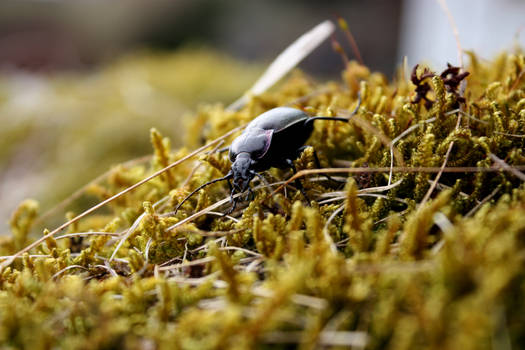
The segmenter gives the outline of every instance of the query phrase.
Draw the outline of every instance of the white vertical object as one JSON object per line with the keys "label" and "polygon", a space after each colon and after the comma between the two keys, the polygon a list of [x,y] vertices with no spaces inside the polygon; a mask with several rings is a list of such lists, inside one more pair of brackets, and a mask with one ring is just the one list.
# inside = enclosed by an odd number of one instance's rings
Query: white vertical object
{"label": "white vertical object", "polygon": [[[521,0],[447,0],[447,4],[458,28],[460,42],[464,50],[474,50],[481,58],[490,59],[501,51],[513,49],[517,42],[525,48],[525,1]],[[441,69],[447,62],[458,65],[457,50],[453,31],[445,13],[436,0],[404,0],[402,13],[399,50],[397,55],[398,63],[407,55],[409,67],[422,62],[427,62],[437,69]]]}

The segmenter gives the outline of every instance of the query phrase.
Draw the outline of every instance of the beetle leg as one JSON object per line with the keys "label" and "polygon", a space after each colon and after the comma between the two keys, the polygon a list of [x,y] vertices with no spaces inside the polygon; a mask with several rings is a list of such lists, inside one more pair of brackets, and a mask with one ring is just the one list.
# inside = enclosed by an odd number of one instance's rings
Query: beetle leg
{"label": "beetle leg", "polygon": [[[300,180],[301,179],[296,179],[295,182],[296,187],[298,188],[307,201],[309,205],[310,201],[302,184]],[[294,176],[297,172],[297,171],[293,162],[291,159],[285,159],[286,164],[292,169]]]}
{"label": "beetle leg", "polygon": [[223,216],[229,215],[230,214],[235,210],[237,202],[235,198],[234,199],[235,189],[232,185],[228,179],[228,184],[230,188],[230,201],[231,205],[230,209],[223,214]]}
{"label": "beetle leg", "polygon": [[224,213],[223,216],[229,215],[230,214],[234,211],[236,207],[237,201],[233,196],[233,192],[230,197],[230,201],[232,204],[232,205],[229,210]]}
{"label": "beetle leg", "polygon": [[254,199],[255,197],[254,193],[251,187],[249,187],[248,190],[248,192],[245,198],[245,201],[250,201]]}
{"label": "beetle leg", "polygon": [[260,180],[262,185],[263,184],[267,186],[269,186],[269,184],[264,177],[260,174],[254,171],[251,171],[251,173],[255,176],[257,176]]}

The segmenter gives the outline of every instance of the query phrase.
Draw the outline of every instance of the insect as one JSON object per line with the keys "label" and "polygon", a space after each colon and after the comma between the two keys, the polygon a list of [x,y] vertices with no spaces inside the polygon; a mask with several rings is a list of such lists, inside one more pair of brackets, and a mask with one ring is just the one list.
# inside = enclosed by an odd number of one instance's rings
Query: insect
{"label": "insect", "polygon": [[[249,185],[252,179],[257,176],[264,182],[264,178],[258,173],[274,167],[284,169],[290,167],[295,174],[296,170],[293,162],[306,148],[312,146],[304,145],[312,133],[315,120],[327,120],[349,122],[349,118],[336,117],[310,116],[301,110],[288,107],[277,107],[260,115],[248,124],[241,135],[234,140],[229,148],[229,157],[232,164],[231,170],[223,177],[212,180],[200,186],[189,194],[185,199],[178,204],[176,211],[194,194],[207,186],[220,181],[227,181],[230,188],[230,199],[232,206],[226,214],[234,212],[238,199],[233,197],[236,192],[240,193],[249,192],[247,197],[253,194]],[[306,198],[306,194],[299,180],[297,178],[296,185]],[[355,115],[361,103],[359,96],[357,106],[350,116]],[[319,161],[314,149],[314,157],[318,167],[320,167]]]}

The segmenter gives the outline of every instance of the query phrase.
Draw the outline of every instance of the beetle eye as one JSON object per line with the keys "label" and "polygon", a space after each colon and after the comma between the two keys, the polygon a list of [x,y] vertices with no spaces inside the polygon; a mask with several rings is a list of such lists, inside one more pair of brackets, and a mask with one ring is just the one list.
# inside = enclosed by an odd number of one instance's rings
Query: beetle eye
{"label": "beetle eye", "polygon": [[237,154],[233,152],[230,150],[229,154],[229,158],[231,162],[234,162],[236,158]]}

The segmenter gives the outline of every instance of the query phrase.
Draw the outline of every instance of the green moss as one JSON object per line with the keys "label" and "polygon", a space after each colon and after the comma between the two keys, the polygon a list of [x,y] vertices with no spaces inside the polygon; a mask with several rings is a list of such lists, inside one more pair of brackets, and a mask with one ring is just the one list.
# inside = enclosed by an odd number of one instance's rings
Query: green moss
{"label": "green moss", "polygon": [[[226,183],[209,186],[174,213],[174,209],[190,190],[229,171],[229,161],[224,153],[212,153],[184,163],[112,203],[105,214],[85,217],[68,232],[119,232],[119,237],[103,235],[84,238],[48,239],[42,247],[18,259],[0,275],[0,343],[12,348],[145,348],[216,349],[290,348],[330,348],[367,343],[367,349],[458,348],[481,349],[505,342],[519,348],[525,333],[523,318],[525,275],[525,189],[522,180],[510,172],[444,172],[431,192],[436,173],[393,172],[352,174],[344,187],[332,181],[310,177],[302,180],[311,202],[309,207],[295,187],[272,193],[276,186],[256,190],[255,200],[242,202],[232,216],[204,215],[173,229],[169,228],[200,210],[230,196]],[[397,80],[389,84],[385,77],[351,61],[342,74],[342,82],[317,83],[297,72],[274,91],[252,98],[245,108],[237,112],[226,111],[222,106],[202,106],[189,129],[191,134],[188,145],[211,140],[248,121],[269,108],[289,104],[319,115],[346,115],[355,108],[358,92],[363,100],[353,123],[318,122],[308,144],[315,146],[323,166],[348,165],[372,169],[391,166],[441,167],[451,146],[446,166],[491,168],[494,154],[511,166],[525,165],[525,102],[524,55],[520,53],[500,55],[494,62],[480,62],[472,52],[464,98],[440,75],[429,76],[420,83],[429,85],[423,100],[414,103],[416,87],[399,73]],[[170,149],[170,141],[152,129],[153,158],[151,164],[114,168],[107,182],[93,185],[91,193],[104,200],[153,172],[188,154],[187,149]],[[1,241],[0,254],[11,255],[30,242],[29,231],[38,206],[32,201],[23,203],[12,218],[12,236]],[[264,175],[268,182],[285,181],[291,173],[273,168]],[[315,166],[309,149],[295,163],[299,170]]]}

